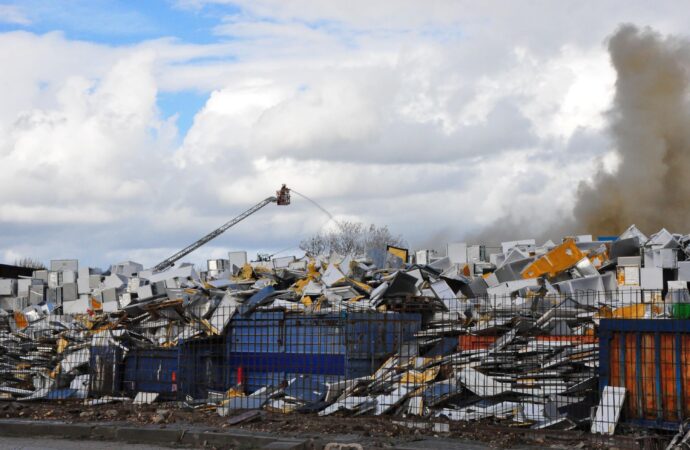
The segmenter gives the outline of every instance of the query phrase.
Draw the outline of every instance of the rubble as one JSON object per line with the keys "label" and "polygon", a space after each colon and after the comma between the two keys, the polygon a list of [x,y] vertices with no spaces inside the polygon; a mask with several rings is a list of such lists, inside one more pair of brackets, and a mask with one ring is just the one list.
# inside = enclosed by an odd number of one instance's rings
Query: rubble
{"label": "rubble", "polygon": [[[0,400],[26,401],[77,398],[90,405],[133,400],[133,405],[155,402],[160,392],[128,392],[116,386],[110,371],[135,349],[157,348],[168,349],[227,335],[243,320],[279,310],[282,321],[313,317],[325,322],[344,315],[378,314],[393,324],[404,314],[416,314],[418,327],[370,370],[352,377],[320,375],[294,368],[251,388],[240,372],[224,378],[225,386],[205,389],[202,399],[195,392],[173,392],[185,407],[213,406],[221,417],[236,409],[262,409],[272,413],[311,412],[326,415],[393,415],[416,419],[444,418],[453,421],[493,420],[536,429],[589,429],[594,433],[613,433],[626,393],[606,386],[594,419],[590,411],[597,406],[598,320],[605,317],[670,318],[683,314],[677,305],[690,302],[686,284],[690,278],[690,237],[662,230],[648,238],[633,225],[615,240],[595,240],[590,236],[567,237],[558,245],[550,241],[540,246],[530,238],[503,243],[497,252],[463,243],[449,244],[446,256],[426,250],[408,254],[407,250],[390,246],[379,267],[366,255],[311,255],[248,263],[245,252],[230,252],[229,258],[209,261],[207,272],[185,264],[157,272],[131,261],[115,264],[108,271],[79,266],[76,260],[52,260],[49,270],[36,270],[31,278],[0,279]],[[297,349],[305,355],[334,353],[340,331],[315,322],[319,334],[304,336]],[[255,334],[262,342],[254,351],[265,352],[280,336]],[[171,376],[176,390],[182,376],[182,368]],[[240,420],[253,420],[261,416],[255,412]],[[226,362],[223,371],[238,370]]]}

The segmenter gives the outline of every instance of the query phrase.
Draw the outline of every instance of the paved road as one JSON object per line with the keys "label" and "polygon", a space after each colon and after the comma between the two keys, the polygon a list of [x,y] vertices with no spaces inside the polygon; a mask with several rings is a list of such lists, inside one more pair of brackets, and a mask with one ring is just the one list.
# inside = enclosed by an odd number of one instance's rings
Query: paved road
{"label": "paved road", "polygon": [[170,450],[170,447],[162,447],[147,445],[130,445],[120,442],[96,441],[31,438],[0,437],[0,450],[91,450],[95,449],[104,450],[116,450],[121,448],[125,448],[129,450]]}

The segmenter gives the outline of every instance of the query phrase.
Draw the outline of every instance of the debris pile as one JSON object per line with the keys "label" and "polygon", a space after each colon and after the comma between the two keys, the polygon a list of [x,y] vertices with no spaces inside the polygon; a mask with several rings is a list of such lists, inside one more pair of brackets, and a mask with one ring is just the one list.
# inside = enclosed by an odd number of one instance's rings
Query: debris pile
{"label": "debris pile", "polygon": [[[77,260],[52,260],[50,270],[36,270],[31,278],[0,279],[0,398],[24,400],[91,397],[91,402],[119,399],[125,390],[103,373],[95,360],[105,358],[96,348],[119,348],[112,365],[122,364],[127,353],[140,348],[183,348],[182,344],[220,336],[220,350],[207,359],[220,366],[222,374],[210,388],[179,390],[178,399],[191,406],[214,404],[222,416],[236,409],[264,409],[275,412],[310,411],[320,414],[392,415],[469,421],[487,418],[539,428],[599,428],[591,413],[598,400],[598,320],[607,317],[646,318],[688,317],[690,269],[690,235],[673,234],[663,229],[649,238],[633,225],[618,237],[595,240],[590,236],[574,236],[541,245],[530,239],[502,243],[499,250],[459,243],[449,244],[444,255],[426,249],[411,255],[401,248],[374,249],[365,255],[310,255],[249,262],[244,252],[231,252],[228,259],[209,261],[207,272],[185,264],[157,273],[131,261],[116,264],[106,271],[78,266]],[[238,344],[240,322],[279,310],[281,329],[274,335],[253,323],[248,329],[257,338]],[[405,323],[397,328],[339,327],[338,316],[365,321],[366,314],[388,323]],[[246,373],[235,352],[248,351],[254,359],[267,355],[262,374]],[[287,327],[306,327],[305,318],[318,318],[310,334],[298,338]],[[298,355],[342,355],[343,360],[324,359],[327,370]],[[182,367],[172,373],[172,383],[184,384]],[[352,357],[370,363],[353,370]],[[349,334],[359,334],[360,343],[351,344]],[[139,392],[141,398],[155,398],[157,393]],[[333,365],[343,364],[342,373],[333,373]],[[279,346],[284,357],[275,356]]]}

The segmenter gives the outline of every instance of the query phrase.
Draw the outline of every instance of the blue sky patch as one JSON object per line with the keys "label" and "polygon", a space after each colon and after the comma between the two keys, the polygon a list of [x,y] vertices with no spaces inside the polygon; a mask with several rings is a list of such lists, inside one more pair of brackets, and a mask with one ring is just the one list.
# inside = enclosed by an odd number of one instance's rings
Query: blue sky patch
{"label": "blue sky patch", "polygon": [[193,123],[194,116],[204,105],[208,98],[208,94],[195,91],[180,91],[176,92],[159,92],[157,99],[158,106],[164,118],[168,118],[178,113],[177,125],[180,136],[185,136],[187,132]]}
{"label": "blue sky patch", "polygon": [[219,39],[213,32],[213,28],[219,24],[223,15],[238,13],[237,7],[225,5],[197,10],[174,8],[168,0],[121,0],[66,0],[58,2],[51,0],[23,0],[19,1],[2,2],[1,4],[14,6],[30,21],[29,25],[0,23],[0,32],[19,30],[25,30],[41,34],[58,30],[63,31],[68,38],[112,45],[134,44],[146,40],[164,37],[174,37],[184,42],[200,44],[215,42]]}

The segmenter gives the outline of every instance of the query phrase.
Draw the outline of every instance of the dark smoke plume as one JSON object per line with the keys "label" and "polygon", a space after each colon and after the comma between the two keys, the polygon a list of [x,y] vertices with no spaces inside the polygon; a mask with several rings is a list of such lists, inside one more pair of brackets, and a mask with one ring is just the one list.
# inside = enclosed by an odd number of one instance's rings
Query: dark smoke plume
{"label": "dark smoke plume", "polygon": [[540,240],[553,239],[556,243],[562,236],[575,234],[618,235],[633,223],[646,233],[653,233],[664,227],[673,232],[690,232],[690,42],[677,37],[664,37],[648,28],[640,29],[632,25],[623,25],[608,39],[608,51],[617,76],[613,105],[608,114],[609,132],[621,163],[613,175],[601,168],[594,174],[592,183],[581,182],[578,188],[572,218],[558,218],[553,224],[539,223],[542,218],[536,217],[527,224],[508,216],[496,221],[479,232],[466,238],[473,242],[498,242],[528,236],[537,236]]}
{"label": "dark smoke plume", "polygon": [[595,176],[593,185],[580,184],[574,211],[574,216],[579,229],[595,235],[619,233],[633,223],[646,232],[654,232],[663,227],[679,232],[690,232],[690,107],[688,102],[690,55],[690,46],[687,41],[674,37],[665,37],[647,28],[642,30],[630,25],[621,27],[609,40],[608,47],[612,63],[617,73],[616,89],[613,107],[609,115],[610,129],[621,163],[615,174],[608,174],[600,169]]}

